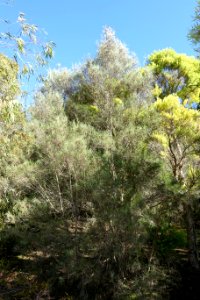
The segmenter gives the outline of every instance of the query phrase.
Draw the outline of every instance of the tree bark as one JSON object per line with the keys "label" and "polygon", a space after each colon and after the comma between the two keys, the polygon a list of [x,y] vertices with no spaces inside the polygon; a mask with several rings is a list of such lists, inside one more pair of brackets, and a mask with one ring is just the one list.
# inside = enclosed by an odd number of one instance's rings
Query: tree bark
{"label": "tree bark", "polygon": [[187,236],[189,252],[188,255],[189,262],[192,268],[199,270],[199,258],[197,245],[196,238],[195,226],[194,224],[192,208],[190,204],[186,204],[185,207],[185,214],[186,222]]}

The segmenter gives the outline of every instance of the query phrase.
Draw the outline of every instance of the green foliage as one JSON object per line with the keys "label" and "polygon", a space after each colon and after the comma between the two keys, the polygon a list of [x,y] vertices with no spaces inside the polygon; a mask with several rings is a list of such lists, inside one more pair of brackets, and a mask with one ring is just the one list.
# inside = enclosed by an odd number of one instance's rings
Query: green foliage
{"label": "green foliage", "polygon": [[2,54],[0,54],[0,102],[7,102],[14,99],[20,94],[20,90],[19,83],[17,79],[18,71],[18,64],[8,58]]}
{"label": "green foliage", "polygon": [[199,102],[200,92],[200,77],[199,73],[200,67],[200,62],[196,58],[188,56],[184,54],[180,54],[176,53],[173,49],[166,49],[157,51],[150,55],[148,59],[148,64],[150,68],[153,72],[155,77],[155,85],[154,94],[162,99],[168,95],[175,94],[182,100],[184,104],[190,104]]}
{"label": "green foliage", "polygon": [[155,249],[159,258],[166,261],[167,257],[169,260],[171,256],[172,259],[175,254],[176,254],[175,250],[178,249],[186,249],[187,247],[187,235],[184,229],[176,228],[167,224],[166,224],[158,228],[154,228],[151,233],[153,241],[154,241]]}

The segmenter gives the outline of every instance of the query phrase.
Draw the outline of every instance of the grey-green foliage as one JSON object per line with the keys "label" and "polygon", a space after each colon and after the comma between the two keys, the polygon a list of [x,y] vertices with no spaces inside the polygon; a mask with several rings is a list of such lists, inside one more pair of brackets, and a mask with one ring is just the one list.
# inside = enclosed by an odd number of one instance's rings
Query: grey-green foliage
{"label": "grey-green foliage", "polygon": [[126,47],[120,40],[116,38],[114,31],[110,28],[105,28],[103,38],[99,44],[96,57],[93,59],[89,59],[84,63],[73,70],[57,70],[50,73],[42,89],[42,93],[47,93],[52,90],[59,92],[62,96],[66,106],[66,111],[70,119],[79,120],[94,125],[100,129],[114,129],[116,125],[116,121],[125,109],[131,106],[131,102],[138,102],[138,105],[147,101],[150,95],[151,75],[147,70],[141,70],[137,65],[137,61],[134,55],[132,55]]}
{"label": "grey-green foliage", "polygon": [[[34,190],[40,200],[44,202],[56,213],[63,213],[70,221],[75,222],[76,238],[70,253],[65,251],[60,253],[62,264],[69,270],[65,276],[71,273],[70,280],[74,281],[81,280],[81,290],[77,297],[85,299],[92,286],[99,287],[101,295],[115,291],[115,298],[118,294],[126,296],[136,290],[136,292],[146,294],[145,288],[141,291],[141,285],[148,272],[143,266],[141,259],[143,255],[143,247],[148,237],[144,215],[146,203],[156,185],[155,183],[159,166],[155,157],[150,152],[147,146],[148,140],[151,133],[151,120],[142,121],[148,107],[147,103],[142,105],[137,97],[140,87],[140,81],[135,92],[135,98],[131,97],[127,101],[129,105],[121,110],[121,115],[117,113],[117,107],[110,112],[110,117],[116,120],[117,128],[115,132],[108,127],[99,127],[79,119],[69,120],[64,110],[62,92],[55,92],[51,89],[36,96],[36,103],[32,110],[32,119],[31,124],[35,139],[35,158],[36,162],[35,173],[36,180]],[[77,232],[79,222],[83,222],[84,233]],[[157,277],[149,292],[150,296],[157,286]],[[133,289],[126,278],[129,274],[134,281]],[[96,261],[95,266],[93,262],[94,257]],[[126,289],[121,288],[126,284]],[[105,288],[109,281],[109,287]],[[85,257],[89,258],[88,262]]]}
{"label": "grey-green foliage", "polygon": [[131,54],[127,47],[117,38],[114,31],[109,27],[105,27],[103,34],[103,37],[99,44],[97,52],[97,55],[94,61],[94,63],[104,70],[109,76],[110,77],[117,78],[121,79],[122,75],[130,72],[136,68],[137,62],[135,55]]}
{"label": "grey-green foliage", "polygon": [[[31,245],[45,253],[44,257],[53,257],[54,279],[62,282],[66,292],[73,295],[75,299],[134,299],[140,298],[153,299],[155,291],[158,289],[159,277],[162,273],[155,263],[155,258],[148,243],[150,225],[154,215],[149,213],[149,203],[154,204],[154,196],[159,178],[159,161],[148,144],[156,122],[155,116],[149,106],[151,91],[151,73],[136,66],[136,60],[116,37],[111,28],[106,28],[98,49],[96,58],[88,60],[75,70],[54,71],[50,73],[44,85],[36,95],[34,104],[31,108],[29,121],[26,125],[26,129],[29,134],[29,145],[26,159],[21,168],[11,168],[14,189],[19,192],[20,200],[23,205],[29,203],[28,212],[22,209],[19,217],[28,219],[28,225],[19,226],[27,239],[26,229],[33,221],[40,234],[31,235]],[[23,179],[17,190],[19,178]],[[21,207],[15,206],[16,211]]]}
{"label": "grey-green foliage", "polygon": [[[157,276],[154,280],[154,284],[150,287],[145,280],[150,272],[142,264],[143,248],[148,236],[144,219],[145,200],[151,195],[158,166],[154,158],[150,153],[146,145],[151,129],[144,123],[137,121],[138,114],[142,114],[143,109],[132,106],[131,111],[125,119],[121,118],[117,134],[113,135],[109,130],[97,130],[90,125],[79,122],[69,121],[63,108],[63,100],[59,93],[49,93],[44,95],[40,93],[32,110],[31,130],[34,136],[34,154],[35,166],[33,182],[35,196],[54,213],[60,215],[64,214],[64,219],[60,218],[60,222],[65,219],[74,224],[75,239],[71,246],[71,252],[66,251],[66,247],[57,249],[54,245],[54,251],[60,258],[60,264],[68,270],[64,275],[69,277],[72,282],[81,281],[81,289],[77,291],[77,299],[87,299],[87,295],[91,295],[92,285],[100,290],[96,293],[102,296],[113,292],[114,297],[130,295],[133,291],[137,294],[151,294],[157,288]],[[128,281],[127,276],[131,276],[133,282]],[[82,223],[83,233],[78,229]],[[144,288],[148,285],[148,291]]]}
{"label": "grey-green foliage", "polygon": [[2,220],[7,220],[7,212],[11,212],[13,207],[18,200],[23,199],[25,192],[29,187],[30,182],[28,176],[30,169],[29,152],[31,141],[29,134],[26,130],[26,121],[24,112],[22,111],[22,107],[16,102],[10,101],[1,103],[1,112],[0,117],[1,121],[0,132],[0,212]]}
{"label": "grey-green foliage", "polygon": [[[148,71],[137,66],[135,56],[131,55],[128,50],[115,36],[114,32],[110,28],[106,28],[95,58],[88,60],[79,67],[73,70],[60,70],[51,72],[40,91],[36,96],[36,101],[32,109],[30,126],[34,139],[33,154],[32,158],[35,163],[34,175],[32,179],[34,195],[54,213],[64,217],[71,225],[66,229],[75,235],[69,252],[66,247],[53,250],[60,256],[60,264],[68,270],[63,276],[73,282],[80,282],[81,288],[77,290],[76,299],[83,299],[92,298],[91,289],[99,289],[95,296],[107,297],[109,294],[116,298],[120,295],[129,297],[132,292],[146,295],[144,279],[148,277],[148,268],[143,266],[143,249],[148,237],[148,225],[152,220],[145,221],[150,216],[145,212],[146,204],[156,188],[156,183],[159,166],[158,161],[148,147],[148,141],[156,121],[152,122],[147,116],[151,92],[151,75]],[[151,288],[147,283],[150,296],[158,284],[157,275]],[[144,288],[141,292],[141,284]],[[127,279],[130,275],[131,280]]]}
{"label": "grey-green foliage", "polygon": [[95,169],[95,158],[92,151],[88,146],[87,135],[89,135],[92,129],[83,124],[69,123],[69,122],[64,111],[62,99],[58,93],[49,94],[45,96],[41,94],[37,96],[37,100],[32,112],[32,119],[31,126],[35,139],[35,148],[34,150],[37,161],[35,171],[35,186],[37,187],[38,195],[50,204],[56,211],[64,213],[73,209],[77,211],[81,208],[81,199],[77,198],[78,189],[82,182],[86,182],[93,174]]}

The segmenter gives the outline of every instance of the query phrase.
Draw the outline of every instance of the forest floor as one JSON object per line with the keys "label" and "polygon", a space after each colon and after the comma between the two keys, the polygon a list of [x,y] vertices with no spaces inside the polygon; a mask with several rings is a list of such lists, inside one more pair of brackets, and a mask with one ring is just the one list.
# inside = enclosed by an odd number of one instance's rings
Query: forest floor
{"label": "forest floor", "polygon": [[[62,290],[62,285],[59,287],[59,280],[66,271],[63,266],[58,267],[60,263],[58,253],[72,248],[74,233],[74,229],[66,223],[57,225],[56,220],[53,225],[45,226],[39,228],[32,226],[32,232],[25,236],[29,241],[30,247],[28,250],[26,245],[23,246],[25,250],[15,254],[4,253],[6,255],[0,258],[0,300],[68,300],[77,299],[72,298]],[[164,300],[200,300],[200,271],[192,270],[189,266],[187,256],[188,252],[184,249],[176,249],[177,258],[176,267],[175,265],[177,277],[181,280],[174,280],[174,285],[171,286],[169,298]],[[78,224],[81,232],[82,223]],[[151,300],[155,299],[147,299]]]}
{"label": "forest floor", "polygon": [[[49,272],[53,263],[50,257],[45,257],[42,252],[37,253],[35,252],[28,256],[10,257],[6,263],[4,260],[4,265],[1,266],[0,279],[0,300],[28,300],[32,299],[41,300],[59,299],[66,300],[72,299],[67,295],[58,298],[50,296],[50,283],[45,278],[45,272]],[[191,269],[186,261],[182,260],[177,270],[180,275],[180,280],[178,284],[174,286],[170,293],[169,300],[200,300],[200,272]]]}

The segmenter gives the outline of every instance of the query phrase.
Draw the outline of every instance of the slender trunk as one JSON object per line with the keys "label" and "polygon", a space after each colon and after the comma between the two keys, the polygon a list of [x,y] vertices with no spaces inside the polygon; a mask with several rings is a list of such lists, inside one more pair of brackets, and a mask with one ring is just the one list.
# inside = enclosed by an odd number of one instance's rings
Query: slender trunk
{"label": "slender trunk", "polygon": [[[188,250],[189,250],[188,255],[188,259],[191,267],[197,270],[199,270],[199,262],[197,245],[196,238],[195,226],[193,216],[193,211],[190,199],[188,199],[189,193],[187,193],[186,199],[184,199],[188,201],[184,204],[185,220],[186,228],[187,232]],[[185,185],[186,180],[185,179],[186,175],[184,174],[183,167],[183,162],[185,158],[185,150],[181,148],[181,146],[177,138],[172,136],[174,138],[172,139],[173,143],[170,140],[169,145],[170,152],[172,159],[172,168],[174,176],[179,184],[181,185]],[[173,144],[175,145],[175,149],[174,151]]]}
{"label": "slender trunk", "polygon": [[192,267],[197,270],[199,270],[199,265],[198,252],[196,240],[196,236],[195,227],[194,223],[193,216],[192,208],[190,204],[186,204],[185,207],[185,214],[186,224],[187,234],[189,253],[189,260],[191,267]]}
{"label": "slender trunk", "polygon": [[74,194],[72,182],[72,176],[70,173],[69,182],[70,192],[72,207],[73,221],[75,221],[75,233],[74,231],[75,237],[75,252],[76,262],[78,262],[78,213],[77,200],[75,196],[74,198]]}
{"label": "slender trunk", "polygon": [[54,174],[56,174],[56,178],[58,193],[60,203],[60,207],[62,214],[63,215],[64,215],[64,211],[63,202],[62,194],[60,188],[59,179],[57,173]]}

